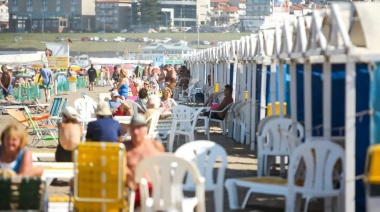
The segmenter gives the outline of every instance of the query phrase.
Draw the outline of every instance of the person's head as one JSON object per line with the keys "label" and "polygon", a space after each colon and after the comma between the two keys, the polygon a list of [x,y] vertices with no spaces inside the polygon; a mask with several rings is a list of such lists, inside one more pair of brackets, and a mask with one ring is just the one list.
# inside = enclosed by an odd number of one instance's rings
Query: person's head
{"label": "person's head", "polygon": [[163,95],[164,99],[167,99],[171,97],[172,95],[172,90],[171,89],[167,87],[167,88],[164,89]]}
{"label": "person's head", "polygon": [[67,106],[63,112],[62,115],[62,122],[65,123],[74,123],[76,124],[80,122],[78,120],[79,116],[79,115],[77,111],[74,107],[68,106]]}
{"label": "person's head", "polygon": [[6,126],[6,127],[1,134],[1,144],[3,151],[12,154],[18,154],[19,150],[21,149],[27,145],[27,134],[25,128],[19,126],[19,125],[15,123],[11,123]]}
{"label": "person's head", "polygon": [[93,64],[91,64],[91,68],[93,68]]}
{"label": "person's head", "polygon": [[226,86],[225,84],[224,95],[227,96],[231,96],[233,91],[233,89],[231,85],[227,84]]}
{"label": "person's head", "polygon": [[111,93],[111,97],[112,101],[117,101],[117,100],[120,96],[117,90],[113,90]]}
{"label": "person's head", "polygon": [[121,69],[120,74],[122,78],[128,77],[128,75],[126,69]]}
{"label": "person's head", "polygon": [[6,66],[7,65],[2,65],[1,67],[1,71],[4,73],[8,72],[8,70]]}
{"label": "person's head", "polygon": [[147,120],[146,120],[144,115],[140,114],[134,114],[131,120],[130,129],[130,131],[131,141],[134,146],[136,146],[143,143],[146,139],[147,133],[148,133]]}
{"label": "person's head", "polygon": [[111,111],[108,103],[103,101],[99,102],[96,110],[95,113],[98,119],[99,118],[104,118],[112,116],[112,112]]}
{"label": "person's head", "polygon": [[44,63],[43,66],[43,68],[48,68],[48,64],[46,63]]}
{"label": "person's head", "polygon": [[148,90],[145,88],[141,88],[139,91],[138,95],[140,99],[144,99],[148,97]]}
{"label": "person's head", "polygon": [[150,108],[159,109],[161,102],[160,98],[156,95],[151,95],[148,99],[147,106],[148,110]]}
{"label": "person's head", "polygon": [[150,89],[150,85],[148,81],[144,81],[144,85],[143,83],[145,89],[149,90]]}

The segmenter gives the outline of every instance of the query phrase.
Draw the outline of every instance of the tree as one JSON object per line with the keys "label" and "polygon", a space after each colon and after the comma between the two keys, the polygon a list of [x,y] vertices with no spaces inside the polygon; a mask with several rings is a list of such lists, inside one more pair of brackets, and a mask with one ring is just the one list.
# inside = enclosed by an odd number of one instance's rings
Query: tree
{"label": "tree", "polygon": [[157,25],[160,23],[161,19],[161,10],[159,5],[158,0],[140,0],[140,7],[139,7],[141,15],[141,19],[140,19],[142,24],[151,25]]}

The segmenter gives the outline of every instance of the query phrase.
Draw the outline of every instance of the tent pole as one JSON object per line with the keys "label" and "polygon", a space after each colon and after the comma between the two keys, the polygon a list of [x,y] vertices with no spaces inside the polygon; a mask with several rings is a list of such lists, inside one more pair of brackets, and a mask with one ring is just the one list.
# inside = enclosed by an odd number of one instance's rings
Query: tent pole
{"label": "tent pole", "polygon": [[260,110],[260,120],[264,118],[265,118],[266,114],[266,89],[267,73],[267,65],[264,63],[262,63],[261,78],[261,87]]}
{"label": "tent pole", "polygon": [[279,68],[278,67],[279,75],[279,84],[278,88],[279,92],[280,112],[280,117],[284,117],[284,106],[283,108],[284,102],[284,94],[285,90],[284,81],[285,80],[284,76],[284,64],[282,60],[279,60],[278,64]]}
{"label": "tent pole", "polygon": [[257,106],[256,96],[257,78],[257,65],[256,63],[252,63],[251,66],[252,67],[251,69],[253,77],[252,78],[252,83],[250,88],[251,96],[251,115],[251,131],[250,129],[251,135],[251,139],[250,150],[254,151],[255,149],[256,132]]}
{"label": "tent pole", "polygon": [[324,57],[326,58],[324,63],[323,72],[323,136],[325,140],[331,140],[331,111],[332,105],[331,99],[332,101],[331,95],[332,89],[331,74],[331,63],[329,59],[329,57]]}
{"label": "tent pole", "polygon": [[290,66],[291,88],[291,110],[292,128],[292,132],[295,136],[297,133],[297,124],[298,120],[297,109],[297,77],[296,62],[295,60],[291,60]]}
{"label": "tent pole", "polygon": [[[247,86],[244,90],[244,100],[245,98],[245,92],[246,90],[248,94],[247,98],[248,97],[246,101],[249,101],[248,117],[252,117],[252,106],[251,108],[252,102],[251,95],[251,91],[248,89],[252,87],[252,64],[250,63],[248,63],[246,64],[247,68],[247,81],[246,79],[247,85],[245,86]],[[248,122],[248,126],[246,132],[247,130],[246,141],[246,145],[249,145],[251,142],[251,130],[249,130],[251,127],[252,123],[252,119],[250,118]]]}
{"label": "tent pole", "polygon": [[270,67],[270,85],[271,101],[272,109],[271,113],[272,115],[276,115],[276,64],[274,60],[272,60]]}
{"label": "tent pole", "polygon": [[354,61],[348,57],[346,67],[345,92],[345,156],[345,173],[345,190],[344,201],[341,201],[340,207],[340,211],[353,212],[355,211],[355,177],[356,163],[355,165],[356,157],[355,159],[356,132],[355,128],[356,124],[356,70]]}
{"label": "tent pole", "polygon": [[305,60],[304,67],[305,71],[304,76],[304,108],[305,114],[304,112],[305,132],[305,140],[312,137],[312,74],[312,70],[310,60]]}

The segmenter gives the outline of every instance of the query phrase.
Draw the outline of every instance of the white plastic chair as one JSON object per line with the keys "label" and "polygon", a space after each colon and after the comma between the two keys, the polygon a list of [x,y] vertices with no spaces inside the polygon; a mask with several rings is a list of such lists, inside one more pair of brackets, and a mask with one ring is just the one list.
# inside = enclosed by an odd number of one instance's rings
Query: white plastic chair
{"label": "white plastic chair", "polygon": [[[189,85],[187,89],[186,90],[182,90],[182,93],[179,94],[179,96],[178,100],[175,101],[180,104],[184,104],[189,102],[193,102],[193,100],[194,90],[193,92],[194,85]],[[187,95],[184,94],[186,93]]]}
{"label": "white plastic chair", "polygon": [[220,124],[223,131],[223,135],[226,135],[226,120],[228,115],[227,113],[223,120],[211,118],[212,113],[224,112],[225,111],[229,109],[229,107],[234,103],[230,103],[230,104],[226,106],[223,110],[219,111],[215,110],[210,110],[209,117],[209,119],[207,121],[207,137],[209,141],[210,139],[210,135],[209,131],[210,127],[210,122],[216,122]]}
{"label": "white plastic chair", "polygon": [[171,130],[168,133],[169,137],[168,146],[169,153],[173,151],[173,147],[175,135],[184,135],[186,138],[186,142],[194,141],[194,135],[197,122],[198,115],[200,114],[201,110],[196,110],[190,107],[182,105],[177,105],[172,109],[173,113],[173,118]]}
{"label": "white plastic chair", "polygon": [[150,122],[148,133],[148,136],[152,138],[157,138],[158,134],[157,127],[160,115],[161,110],[158,110],[152,114],[151,115],[147,120],[147,122]]}
{"label": "white plastic chair", "polygon": [[240,136],[242,131],[241,121],[242,119],[241,115],[242,116],[246,115],[242,110],[247,104],[247,102],[245,101],[241,101],[235,105],[234,106],[232,110],[233,118],[233,139],[237,141],[242,143]]}
{"label": "white plastic chair", "polygon": [[[344,166],[345,162],[344,151],[340,146],[331,141],[321,140],[310,142],[302,144],[296,148],[291,157],[288,173],[288,180],[277,177],[262,177],[234,179],[227,179],[225,185],[228,193],[230,209],[244,208],[249,198],[249,194],[254,193],[258,193],[284,196],[286,199],[286,212],[300,211],[300,202],[296,195],[301,194],[301,197],[306,199],[304,210],[307,211],[310,200],[317,198],[324,198],[329,201],[334,200],[335,211],[342,211],[338,207],[339,203],[342,199],[343,195],[345,181],[344,180]],[[241,187],[250,188],[241,207],[238,205],[237,186]]]}
{"label": "white plastic chair", "polygon": [[229,109],[227,113],[229,118],[228,119],[228,128],[229,130],[227,136],[228,134],[228,138],[233,138],[235,130],[235,122],[236,124],[235,115],[235,107],[242,103],[242,100],[240,100],[233,103],[232,104]]}
{"label": "white plastic chair", "polygon": [[88,100],[88,101],[94,108],[94,110],[96,110],[98,103],[92,98],[86,94],[84,93],[82,93],[82,97],[87,100]]}
{"label": "white plastic chair", "polygon": [[[299,122],[297,125],[298,136],[291,136],[292,121],[290,118],[280,117],[277,116],[276,118],[267,119],[263,119],[258,132],[257,136],[258,148],[257,152],[258,158],[258,166],[257,175],[260,177],[269,175],[269,167],[270,169],[269,157],[274,156],[290,156],[294,149],[302,142],[304,135],[304,131],[303,127]],[[281,172],[284,172],[284,160],[282,157],[281,164]]]}
{"label": "white plastic chair", "polygon": [[80,120],[86,125],[91,121],[97,120],[94,118],[95,114],[95,110],[93,106],[87,99],[83,98],[79,98],[74,101],[74,108],[78,111],[80,116]]}
{"label": "white plastic chair", "polygon": [[[177,157],[172,154],[163,154],[149,157],[140,162],[135,171],[135,182],[139,184],[140,189],[141,211],[174,211],[193,212],[195,207],[197,212],[205,212],[205,187],[204,189],[205,179],[201,175],[195,164],[184,159]],[[188,173],[191,175],[196,186],[195,193],[195,197],[184,197],[182,188],[183,182]],[[148,189],[148,178],[152,186],[152,195],[149,194]]]}
{"label": "white plastic chair", "polygon": [[[203,140],[197,140],[183,145],[176,150],[175,155],[178,157],[194,162],[197,166],[202,176],[206,179],[205,186],[205,191],[214,191],[214,196],[215,212],[223,212],[224,196],[224,189],[223,187],[225,175],[225,171],[227,167],[227,154],[224,148],[215,142]],[[190,177],[188,177],[183,187],[184,191],[195,191],[195,186]],[[216,180],[214,180],[214,168],[216,163],[219,158],[221,163],[217,170]]]}

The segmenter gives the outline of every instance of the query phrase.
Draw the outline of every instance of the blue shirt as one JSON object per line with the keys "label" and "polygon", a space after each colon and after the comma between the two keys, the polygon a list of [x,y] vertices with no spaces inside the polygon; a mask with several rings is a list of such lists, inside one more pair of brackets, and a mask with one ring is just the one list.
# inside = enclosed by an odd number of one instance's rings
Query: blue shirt
{"label": "blue shirt", "polygon": [[119,136],[123,135],[122,130],[121,132],[120,124],[111,117],[106,117],[108,118],[100,118],[95,121],[90,122],[87,127],[87,130],[86,139],[93,141],[116,142],[118,142],[118,140]]}
{"label": "blue shirt", "polygon": [[43,85],[51,84],[51,77],[52,73],[51,69],[47,68],[43,68],[40,70],[40,74],[43,80]]}
{"label": "blue shirt", "polygon": [[116,102],[111,100],[110,99],[109,104],[110,108],[114,108],[115,109],[119,108],[119,107],[122,103],[122,101],[120,100]]}

